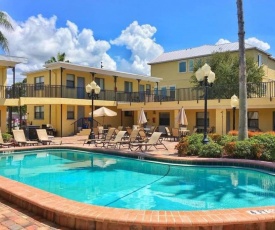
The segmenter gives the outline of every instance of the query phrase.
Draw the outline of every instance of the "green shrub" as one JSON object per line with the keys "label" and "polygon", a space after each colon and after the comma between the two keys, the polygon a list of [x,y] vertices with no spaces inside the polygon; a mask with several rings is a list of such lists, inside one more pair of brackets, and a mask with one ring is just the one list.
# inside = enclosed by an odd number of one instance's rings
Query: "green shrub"
{"label": "green shrub", "polygon": [[230,142],[234,142],[238,141],[238,136],[230,135],[223,135],[218,143],[219,144],[223,146],[227,145],[225,144]]}
{"label": "green shrub", "polygon": [[11,140],[13,136],[11,134],[7,133],[2,133],[2,137],[4,142],[8,142],[11,141]]}
{"label": "green shrub", "polygon": [[263,149],[260,159],[263,160],[275,161],[275,135],[274,135],[271,133],[261,133],[263,134],[256,135],[252,137],[249,139],[251,142],[259,144]]}
{"label": "green shrub", "polygon": [[199,154],[200,157],[205,157],[216,158],[220,158],[222,155],[222,146],[220,146],[220,145],[216,143],[211,143],[211,142],[208,144],[204,144],[201,148]]}
{"label": "green shrub", "polygon": [[233,158],[248,159],[256,159],[257,157],[253,148],[253,143],[248,140],[250,139],[242,141],[237,141],[236,143],[236,147]]}

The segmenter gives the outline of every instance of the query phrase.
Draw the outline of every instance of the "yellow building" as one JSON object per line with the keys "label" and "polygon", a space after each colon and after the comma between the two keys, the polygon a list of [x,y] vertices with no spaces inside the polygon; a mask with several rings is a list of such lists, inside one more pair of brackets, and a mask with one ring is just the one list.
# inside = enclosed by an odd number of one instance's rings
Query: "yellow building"
{"label": "yellow building", "polygon": [[[169,104],[170,111],[182,106],[185,108],[189,123],[188,128],[198,127],[201,128],[203,121],[203,98],[201,93],[194,90],[190,90],[191,85],[190,78],[193,74],[194,66],[195,61],[207,57],[216,52],[231,52],[238,55],[238,42],[219,45],[206,45],[198,47],[160,54],[160,56],[150,62],[152,75],[160,77],[163,79],[159,84],[160,95],[175,99],[179,103]],[[254,57],[255,62],[260,66],[262,65],[265,73],[262,85],[258,87],[261,92],[254,96],[254,98],[248,98],[248,127],[253,130],[260,129],[263,131],[268,131],[275,130],[275,105],[274,101],[275,79],[275,59],[268,53],[253,46],[246,44],[246,55]],[[214,127],[216,132],[221,133],[225,133],[232,129],[233,124],[233,113],[230,104],[230,96],[226,99],[221,99],[213,100],[209,99],[208,104],[208,117],[209,127]],[[235,127],[238,128],[238,109],[237,107],[236,118],[236,122]],[[171,117],[175,116],[176,111],[170,114]]]}
{"label": "yellow building", "polygon": [[[155,86],[161,79],[159,78],[121,72],[83,66],[65,62],[56,62],[56,63],[45,64],[45,68],[35,71],[23,73],[27,78],[27,87],[25,90],[25,97],[20,98],[21,105],[27,105],[28,117],[28,123],[42,127],[43,125],[50,124],[57,130],[57,136],[66,136],[75,134],[80,129],[84,127],[90,127],[91,100],[85,91],[85,86],[93,80],[99,85],[101,89],[100,93],[94,101],[94,109],[104,106],[117,112],[117,117],[104,117],[104,125],[110,125],[116,127],[122,125],[125,127],[130,126],[134,123],[134,114],[130,111],[122,112],[118,105],[127,102],[141,103],[139,101],[150,101],[151,92]],[[98,124],[103,124],[103,118],[95,118],[94,127]]]}
{"label": "yellow building", "polygon": [[[95,118],[93,125],[101,124],[113,126],[131,126],[137,124],[139,112],[144,108],[149,125],[160,126],[160,131],[164,131],[164,127],[178,127],[176,118],[181,107],[185,109],[188,121],[187,129],[191,131],[196,127],[202,132],[204,120],[204,107],[203,90],[192,88],[189,81],[192,74],[194,59],[208,56],[217,51],[222,52],[228,51],[237,52],[239,43],[231,43],[226,45],[205,46],[179,51],[164,53],[149,63],[151,67],[151,76],[147,76],[84,66],[63,62],[45,64],[43,69],[24,73],[27,79],[27,84],[5,88],[6,82],[6,69],[24,60],[14,58],[12,63],[0,62],[2,70],[2,84],[6,92],[1,94],[0,108],[1,114],[1,132],[7,131],[4,124],[6,120],[5,111],[13,106],[27,106],[27,123],[40,127],[50,124],[55,128],[58,136],[66,136],[75,134],[83,127],[90,127],[91,100],[85,91],[85,86],[93,80],[101,87],[101,92],[94,101],[94,109],[105,106],[117,112],[117,117]],[[257,85],[257,93],[248,97],[248,125],[250,129],[260,129],[264,131],[275,130],[275,60],[271,55],[255,47],[247,45],[246,49],[248,54],[254,57],[258,64],[264,66],[265,76],[262,85]],[[212,127],[215,132],[224,134],[233,128],[233,111],[230,104],[230,96],[222,98],[216,98],[212,95],[208,101],[208,127]],[[235,126],[238,130],[238,107],[236,111]],[[12,92],[19,92],[13,96]]]}

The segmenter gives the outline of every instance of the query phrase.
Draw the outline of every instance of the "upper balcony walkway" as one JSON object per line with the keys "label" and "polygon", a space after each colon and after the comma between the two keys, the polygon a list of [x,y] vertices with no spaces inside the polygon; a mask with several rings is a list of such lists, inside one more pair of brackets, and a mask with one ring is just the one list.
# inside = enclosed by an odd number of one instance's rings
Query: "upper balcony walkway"
{"label": "upper balcony walkway", "polygon": [[[101,100],[121,102],[152,102],[175,101],[179,101],[204,100],[204,87],[188,88],[181,88],[173,90],[160,88],[162,89],[155,89],[151,91],[131,92],[108,90],[102,90],[98,96],[97,94],[97,99]],[[17,99],[22,97],[37,98],[62,98],[85,99],[89,99],[88,95],[85,92],[85,87],[80,87],[70,88],[65,86],[49,85],[43,85],[17,84],[13,86],[0,86],[0,98],[9,99]],[[247,83],[247,98],[269,98],[271,101],[275,96],[275,82],[265,82],[256,84],[252,83]],[[236,85],[214,85],[208,88],[208,99],[230,99],[233,94],[239,95],[239,86],[235,84]]]}

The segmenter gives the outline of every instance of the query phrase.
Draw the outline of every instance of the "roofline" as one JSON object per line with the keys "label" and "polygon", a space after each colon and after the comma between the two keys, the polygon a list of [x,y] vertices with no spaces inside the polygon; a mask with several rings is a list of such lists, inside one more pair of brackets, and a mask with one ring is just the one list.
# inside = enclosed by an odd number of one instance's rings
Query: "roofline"
{"label": "roofline", "polygon": [[0,63],[2,66],[11,67],[15,67],[16,64],[25,63],[27,63],[27,59],[26,58],[13,56],[0,55]]}
{"label": "roofline", "polygon": [[[164,61],[152,62],[148,62],[147,64],[149,65],[163,63],[174,61],[176,61],[188,59],[192,58],[205,57],[211,55],[212,53],[211,54],[203,55],[191,56],[183,58],[172,59]],[[274,58],[271,54],[255,46],[249,45],[251,44],[246,43],[246,45],[251,46],[244,49],[247,50],[255,49],[266,54],[267,56],[272,58],[273,60]],[[237,50],[233,51],[235,50],[227,51],[221,51],[220,53],[229,52],[236,52],[239,50],[237,49]],[[176,50],[174,51],[168,52],[165,54],[170,53],[180,51],[182,50]],[[215,53],[219,53],[220,52],[213,52]],[[197,47],[192,47],[195,48],[199,48]],[[215,45],[213,46],[217,46],[219,45]],[[227,44],[226,42],[225,44]]]}
{"label": "roofline", "polygon": [[159,82],[163,79],[162,78],[154,77],[146,75],[142,75],[117,71],[109,70],[105,69],[79,65],[70,63],[68,62],[56,62],[52,63],[49,63],[44,65],[45,69],[43,69],[27,72],[22,73],[22,75],[24,75],[41,72],[41,71],[58,69],[61,68],[86,72],[100,74],[104,75],[121,77],[131,79],[138,79],[146,81],[155,82]]}

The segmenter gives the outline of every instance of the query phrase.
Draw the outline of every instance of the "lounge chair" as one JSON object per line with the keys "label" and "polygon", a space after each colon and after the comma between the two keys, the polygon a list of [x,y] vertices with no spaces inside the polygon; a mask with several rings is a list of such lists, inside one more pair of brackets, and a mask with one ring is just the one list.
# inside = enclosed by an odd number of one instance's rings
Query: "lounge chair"
{"label": "lounge chair", "polygon": [[62,142],[63,141],[57,142],[52,140],[53,137],[54,139],[54,136],[51,136],[47,134],[47,130],[45,129],[36,129],[37,134],[38,138],[38,141],[42,143],[43,145],[52,144],[60,144],[61,146]]}
{"label": "lounge chair", "polygon": [[120,143],[124,136],[126,132],[127,131],[119,131],[116,135],[114,140],[110,140],[102,141],[103,147],[106,147],[107,148],[111,146],[114,146],[114,148],[118,147],[116,146],[121,144]]}
{"label": "lounge chair", "polygon": [[171,142],[172,138],[173,138],[171,133],[169,127],[165,127],[166,135],[165,134],[165,139],[170,140]]}
{"label": "lounge chair", "polygon": [[100,144],[104,145],[104,142],[112,140],[113,136],[115,132],[115,129],[117,128],[112,127],[110,128],[109,128],[107,133],[105,137],[105,139],[96,139],[92,140],[94,143],[96,147]]}
{"label": "lounge chair", "polygon": [[123,139],[118,143],[120,149],[121,146],[127,145],[128,147],[129,148],[130,148],[130,144],[136,142],[138,142],[138,138],[137,140],[139,134],[139,130],[137,129],[136,129],[132,131],[129,137],[128,136],[126,140],[125,138]]}
{"label": "lounge chair", "polygon": [[13,130],[13,134],[15,142],[19,144],[20,146],[22,145],[26,146],[24,145],[37,145],[40,143],[37,141],[33,141],[27,140],[25,135],[24,130],[20,129],[22,130]]}
{"label": "lounge chair", "polygon": [[95,143],[95,144],[97,147],[96,143],[100,143],[102,141],[107,140],[111,140],[113,133],[114,135],[115,128],[109,128],[108,132],[105,137],[104,139],[103,137],[101,138],[89,139],[89,138],[85,140],[84,141],[83,145],[85,144],[89,144],[89,145],[93,143]]}
{"label": "lounge chair", "polygon": [[[148,150],[153,146],[157,149],[158,149],[157,147],[158,145],[162,145],[166,150],[168,150],[167,148],[162,141],[161,136],[162,132],[154,132],[150,138],[147,142],[137,143],[131,143],[130,146],[131,151],[133,147],[136,147],[136,150],[140,149],[138,150],[144,151]],[[142,147],[146,148],[143,150]]]}
{"label": "lounge chair", "polygon": [[172,137],[174,140],[175,141],[179,141],[180,136],[179,132],[179,128],[172,128]]}
{"label": "lounge chair", "polygon": [[144,130],[140,129],[142,130],[139,130],[139,136],[141,141],[146,142],[148,141],[148,138]]}
{"label": "lounge chair", "polygon": [[4,142],[3,139],[1,131],[0,132],[0,147],[7,147],[14,146],[14,143],[10,142]]}

